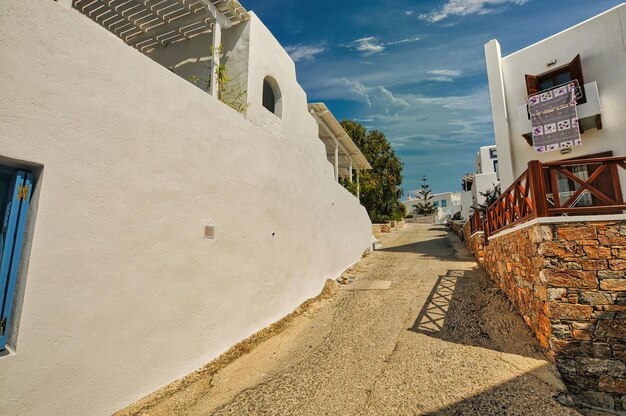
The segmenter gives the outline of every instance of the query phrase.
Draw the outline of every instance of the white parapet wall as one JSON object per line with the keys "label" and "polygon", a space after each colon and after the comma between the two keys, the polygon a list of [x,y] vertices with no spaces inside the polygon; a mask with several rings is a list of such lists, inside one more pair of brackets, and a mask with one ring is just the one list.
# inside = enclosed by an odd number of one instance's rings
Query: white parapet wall
{"label": "white parapet wall", "polygon": [[[267,47],[270,53],[252,49],[250,67],[264,70],[259,57],[271,62],[283,94],[283,120],[258,107],[258,96],[251,96],[251,121],[132,48],[84,16],[52,1],[27,0],[0,3],[0,89],[3,99],[0,114],[0,163],[39,166],[13,323],[10,329],[10,353],[0,356],[0,415],[107,415],[204,365],[239,341],[288,314],[305,299],[318,295],[326,279],[334,278],[358,260],[371,243],[371,224],[363,206],[335,181],[314,121],[307,112],[305,95],[296,82],[293,64],[254,15],[249,36],[258,38],[253,48]],[[214,227],[215,239],[204,238],[206,226]]]}

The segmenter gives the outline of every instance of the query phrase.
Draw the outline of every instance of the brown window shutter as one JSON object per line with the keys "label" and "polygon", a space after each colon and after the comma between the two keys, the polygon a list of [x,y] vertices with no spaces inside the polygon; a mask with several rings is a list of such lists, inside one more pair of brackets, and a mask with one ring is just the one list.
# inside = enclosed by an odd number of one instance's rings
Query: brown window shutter
{"label": "brown window shutter", "polygon": [[539,86],[538,77],[534,75],[527,75],[529,74],[525,75],[526,83],[527,93],[529,96],[537,93],[539,89]]}
{"label": "brown window shutter", "polygon": [[576,103],[580,104],[586,103],[586,96],[584,88],[584,84],[585,84],[582,67],[582,63],[580,53],[569,63],[569,69],[572,80],[577,79],[580,86],[583,96]]}

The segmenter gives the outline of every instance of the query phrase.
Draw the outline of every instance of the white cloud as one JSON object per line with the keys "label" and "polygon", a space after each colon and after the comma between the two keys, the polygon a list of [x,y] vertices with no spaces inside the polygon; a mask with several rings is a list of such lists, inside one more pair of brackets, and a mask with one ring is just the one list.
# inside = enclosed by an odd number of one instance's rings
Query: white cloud
{"label": "white cloud", "polygon": [[452,16],[463,16],[473,14],[483,15],[497,12],[499,7],[505,6],[510,4],[517,5],[523,5],[531,0],[448,0],[438,9],[434,10],[427,14],[423,14],[419,16],[420,19],[425,20],[431,23],[435,23]]}
{"label": "white cloud", "polygon": [[407,38],[396,41],[392,41],[385,44],[389,46],[393,45],[409,43],[415,42],[421,40],[421,37],[419,36],[414,36],[416,37]]}
{"label": "white cloud", "polygon": [[409,11],[405,11],[405,15],[409,16],[413,14],[414,14],[414,10],[407,10]]}
{"label": "white cloud", "polygon": [[408,102],[402,98],[394,96],[392,92],[380,85],[371,87],[367,86],[363,83],[345,78],[340,78],[327,81],[325,86],[326,88],[325,95],[329,98],[354,100],[356,97],[360,101],[364,102],[369,107],[373,114],[386,115],[394,115],[410,106]]}
{"label": "white cloud", "polygon": [[348,44],[347,46],[356,50],[363,53],[363,55],[367,56],[384,52],[385,46],[378,38],[373,36],[368,37],[360,38]]}
{"label": "white cloud", "polygon": [[345,45],[346,47],[355,49],[356,51],[360,52],[365,56],[378,55],[383,53],[388,45],[389,46],[416,42],[422,39],[418,36],[387,42],[383,42],[375,36],[371,36],[358,39]]}
{"label": "white cloud", "polygon": [[451,82],[455,78],[461,76],[461,70],[439,69],[435,69],[437,70],[432,70],[427,72],[428,74],[433,76],[428,80],[446,82]]}
{"label": "white cloud", "polygon": [[285,47],[285,49],[290,55],[294,62],[305,61],[311,61],[318,55],[326,51],[326,48],[319,46],[310,46],[299,44]]}

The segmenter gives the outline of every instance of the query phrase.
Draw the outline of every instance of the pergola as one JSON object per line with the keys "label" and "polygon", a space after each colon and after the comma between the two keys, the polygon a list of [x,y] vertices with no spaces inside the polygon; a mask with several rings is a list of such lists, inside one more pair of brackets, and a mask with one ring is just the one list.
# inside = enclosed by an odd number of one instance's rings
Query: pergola
{"label": "pergola", "polygon": [[371,166],[365,157],[324,103],[314,103],[309,105],[309,110],[318,123],[319,129],[319,137],[325,145],[328,160],[334,165],[335,180],[339,181],[339,177],[353,182],[354,170],[356,170],[357,191],[357,197],[359,197],[360,191],[359,183],[361,170],[371,170]]}
{"label": "pergola", "polygon": [[[62,4],[77,10],[114,34],[127,44],[137,49],[143,53],[148,54],[158,48],[164,48],[171,44],[185,41],[205,33],[213,33],[211,47],[216,51],[221,43],[221,30],[240,23],[248,19],[248,13],[237,0],[57,0]],[[212,73],[216,74],[219,63],[219,54],[213,54],[212,65]],[[215,95],[218,89],[217,76],[211,76],[211,94]]]}

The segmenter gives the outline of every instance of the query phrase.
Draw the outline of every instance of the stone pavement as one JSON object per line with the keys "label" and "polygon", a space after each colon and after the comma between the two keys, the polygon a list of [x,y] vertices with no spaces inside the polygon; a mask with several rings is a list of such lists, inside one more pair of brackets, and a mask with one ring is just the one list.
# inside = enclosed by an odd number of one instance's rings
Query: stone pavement
{"label": "stone pavement", "polygon": [[563,388],[555,368],[545,357],[533,336],[502,294],[489,282],[455,236],[442,226],[412,224],[403,230],[383,236],[384,249],[371,254],[349,273],[351,283],[336,287],[334,295],[291,321],[284,330],[212,375],[207,375],[153,402],[147,407],[136,406],[127,410],[125,414],[168,415],[528,415],[577,415],[576,411],[557,402]]}

